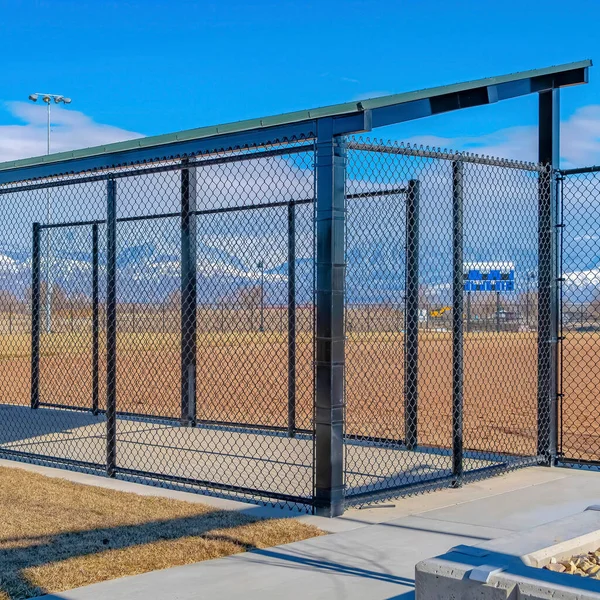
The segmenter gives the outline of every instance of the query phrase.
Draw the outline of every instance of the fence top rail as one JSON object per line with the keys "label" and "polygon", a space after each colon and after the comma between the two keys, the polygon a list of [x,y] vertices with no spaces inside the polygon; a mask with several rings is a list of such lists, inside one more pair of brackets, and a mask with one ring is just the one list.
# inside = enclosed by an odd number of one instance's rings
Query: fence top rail
{"label": "fence top rail", "polygon": [[[315,202],[314,198],[304,198],[299,199],[258,204],[222,207],[222,208],[200,210],[192,211],[195,216],[218,214],[292,206],[310,204]],[[407,188],[403,187],[397,188],[385,188],[374,190],[362,191],[346,194],[346,200],[374,198],[383,198],[391,196],[401,195],[407,193]],[[106,220],[99,219],[91,220],[62,222],[43,224],[45,223],[34,223],[40,230],[45,229],[52,229],[98,225],[105,224]],[[171,212],[167,213],[161,213],[123,217],[116,218],[116,222],[129,222],[155,220],[160,219],[181,217],[182,212]]]}
{"label": "fence top rail", "polygon": [[595,166],[591,166],[578,168],[568,169],[562,169],[559,171],[561,175],[565,176],[581,174],[585,174],[596,173],[600,172],[600,165]]}
{"label": "fence top rail", "polygon": [[120,167],[109,168],[101,172],[92,175],[78,174],[68,174],[43,180],[38,180],[34,183],[19,183],[4,187],[0,184],[0,195],[29,191],[104,181],[111,179],[121,179],[181,170],[188,168],[199,168],[222,165],[231,163],[272,158],[314,151],[314,144],[301,144],[270,149],[245,151],[247,152],[204,158],[200,157],[193,159],[168,159],[156,162],[161,164],[128,165]]}
{"label": "fence top rail", "polygon": [[351,150],[408,156],[451,161],[460,161],[466,163],[508,168],[536,172],[544,172],[547,168],[542,164],[495,157],[477,155],[477,154],[446,149],[413,146],[409,144],[389,142],[385,143],[377,141],[352,139],[348,141],[347,148]]}

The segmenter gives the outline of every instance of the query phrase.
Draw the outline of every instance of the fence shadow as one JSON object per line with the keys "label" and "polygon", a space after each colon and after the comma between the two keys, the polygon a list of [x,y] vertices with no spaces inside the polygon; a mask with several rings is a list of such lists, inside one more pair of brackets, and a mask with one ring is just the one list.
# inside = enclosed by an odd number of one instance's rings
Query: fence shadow
{"label": "fence shadow", "polygon": [[[6,444],[58,434],[75,433],[78,428],[103,427],[106,419],[103,415],[94,416],[90,413],[77,411],[59,410],[40,407],[34,410],[27,406],[22,406],[6,404],[0,404],[0,420],[6,424],[0,430],[0,444]],[[86,436],[91,435],[87,431]]]}
{"label": "fence shadow", "polygon": [[222,511],[214,511],[201,515],[139,524],[79,531],[71,531],[54,535],[30,537],[21,537],[0,540],[2,544],[0,548],[0,563],[2,567],[2,577],[0,581],[0,592],[6,594],[8,598],[37,596],[47,593],[45,589],[37,586],[28,579],[24,572],[28,569],[65,561],[73,558],[89,556],[108,551],[125,549],[157,542],[171,541],[193,536],[198,536],[207,541],[232,543],[238,547],[240,552],[255,549],[253,545],[245,542],[227,531],[233,528],[260,520],[239,514]]}

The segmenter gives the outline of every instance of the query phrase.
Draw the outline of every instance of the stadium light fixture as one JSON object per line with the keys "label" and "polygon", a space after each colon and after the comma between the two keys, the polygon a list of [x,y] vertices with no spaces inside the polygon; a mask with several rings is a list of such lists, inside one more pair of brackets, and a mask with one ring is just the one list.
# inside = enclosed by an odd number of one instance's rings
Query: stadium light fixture
{"label": "stadium light fixture", "polygon": [[[52,286],[52,282],[50,269],[51,259],[50,230],[46,230],[46,280],[47,284],[46,295],[46,312],[45,327],[46,333],[50,333],[52,328],[51,319]],[[70,104],[72,99],[57,94],[33,93],[28,96],[28,99],[36,103],[41,95],[42,100],[47,106],[47,154],[50,155],[50,141],[51,123],[50,116],[52,99],[57,104]],[[50,223],[51,219],[51,209],[50,188],[46,189],[46,223]]]}

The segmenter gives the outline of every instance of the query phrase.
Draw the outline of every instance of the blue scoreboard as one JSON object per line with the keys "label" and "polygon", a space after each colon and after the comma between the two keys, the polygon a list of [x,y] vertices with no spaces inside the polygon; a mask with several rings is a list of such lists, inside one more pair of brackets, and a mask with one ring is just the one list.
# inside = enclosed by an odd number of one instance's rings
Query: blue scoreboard
{"label": "blue scoreboard", "polygon": [[482,262],[464,263],[463,268],[464,291],[471,292],[511,292],[515,290],[515,268],[514,263],[502,261],[503,262]]}

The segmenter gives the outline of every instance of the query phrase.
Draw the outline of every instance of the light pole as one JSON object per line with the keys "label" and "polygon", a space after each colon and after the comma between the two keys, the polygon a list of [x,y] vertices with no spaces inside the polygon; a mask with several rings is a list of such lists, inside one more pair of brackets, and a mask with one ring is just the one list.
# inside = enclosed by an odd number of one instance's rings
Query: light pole
{"label": "light pole", "polygon": [[526,306],[526,324],[528,331],[530,326],[530,299],[531,285],[535,277],[535,272],[531,271],[526,274],[527,280]]}
{"label": "light pole", "polygon": [[[46,333],[51,333],[51,310],[52,288],[50,269],[51,258],[50,229],[46,229],[46,306],[45,327]],[[50,138],[51,122],[50,118],[51,112],[51,102],[67,104],[71,104],[71,99],[61,95],[51,94],[35,93],[28,96],[31,101],[36,102],[40,99],[47,105],[47,154],[50,155]],[[46,188],[46,223],[50,224],[51,214],[50,189]]]}
{"label": "light pole", "polygon": [[264,333],[264,263],[261,259],[257,265],[261,272],[260,297],[260,322],[259,331]]}

